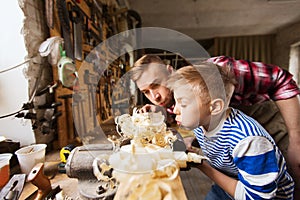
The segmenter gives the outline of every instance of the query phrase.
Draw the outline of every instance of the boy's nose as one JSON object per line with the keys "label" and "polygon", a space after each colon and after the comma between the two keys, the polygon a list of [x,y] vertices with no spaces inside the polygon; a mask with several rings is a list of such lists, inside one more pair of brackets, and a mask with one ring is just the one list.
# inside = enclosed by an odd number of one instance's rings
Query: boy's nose
{"label": "boy's nose", "polygon": [[173,109],[173,113],[177,115],[180,115],[180,110],[179,110],[177,105],[175,103],[175,105]]}
{"label": "boy's nose", "polygon": [[158,99],[159,97],[159,93],[157,91],[151,90],[150,93],[152,98],[154,99]]}

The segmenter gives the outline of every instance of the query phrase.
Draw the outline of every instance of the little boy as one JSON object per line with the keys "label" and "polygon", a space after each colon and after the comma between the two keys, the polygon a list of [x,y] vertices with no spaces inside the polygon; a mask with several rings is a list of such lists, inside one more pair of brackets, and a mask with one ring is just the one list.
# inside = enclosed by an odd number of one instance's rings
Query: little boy
{"label": "little boy", "polygon": [[260,124],[250,117],[238,110],[228,107],[236,82],[232,73],[225,67],[222,68],[211,63],[202,63],[195,67],[190,66],[184,67],[173,73],[168,81],[168,85],[173,91],[176,104],[174,110],[177,122],[182,127],[190,130],[194,129],[194,133],[205,156],[209,158],[208,162],[195,166],[215,182],[212,188],[206,197],[207,200],[218,199],[293,199],[294,183],[286,168],[286,163],[280,151],[272,138]]}

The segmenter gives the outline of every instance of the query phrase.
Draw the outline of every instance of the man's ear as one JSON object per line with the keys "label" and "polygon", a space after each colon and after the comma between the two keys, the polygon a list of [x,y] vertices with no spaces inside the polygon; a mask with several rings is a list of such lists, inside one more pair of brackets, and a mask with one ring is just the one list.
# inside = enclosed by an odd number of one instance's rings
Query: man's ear
{"label": "man's ear", "polygon": [[211,115],[217,115],[221,113],[224,109],[225,104],[223,100],[218,98],[219,99],[215,99],[211,101],[210,105],[210,109]]}
{"label": "man's ear", "polygon": [[174,69],[171,65],[166,65],[167,69],[170,74],[173,74],[171,73],[175,70]]}

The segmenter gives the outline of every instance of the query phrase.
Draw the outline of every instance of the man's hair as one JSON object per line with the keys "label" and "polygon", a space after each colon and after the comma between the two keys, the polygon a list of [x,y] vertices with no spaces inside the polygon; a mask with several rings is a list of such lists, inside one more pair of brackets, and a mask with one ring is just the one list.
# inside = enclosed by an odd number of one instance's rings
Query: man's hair
{"label": "man's hair", "polygon": [[144,55],[135,62],[132,69],[130,71],[131,77],[133,81],[137,81],[145,70],[147,70],[150,64],[153,63],[154,63],[165,66],[165,63],[161,60],[159,56],[153,55]]}
{"label": "man's hair", "polygon": [[231,68],[229,66],[221,67],[212,63],[202,62],[201,64],[193,66],[186,66],[181,68],[171,75],[168,81],[168,87],[172,90],[180,86],[186,85],[188,87],[193,91],[195,95],[199,96],[204,103],[208,103],[212,100],[218,98],[222,99],[225,103],[229,103],[233,90],[233,86],[237,83],[234,76],[233,72],[230,71]]}
{"label": "man's hair", "polygon": [[159,56],[153,55],[145,55],[140,58],[134,63],[134,67],[135,67],[148,64],[153,63],[164,64],[164,63]]}

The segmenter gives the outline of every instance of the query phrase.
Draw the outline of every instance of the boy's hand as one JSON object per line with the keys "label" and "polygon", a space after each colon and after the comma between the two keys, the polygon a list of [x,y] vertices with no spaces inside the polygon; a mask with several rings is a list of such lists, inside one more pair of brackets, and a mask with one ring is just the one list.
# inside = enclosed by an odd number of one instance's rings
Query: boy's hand
{"label": "boy's hand", "polygon": [[190,136],[192,137],[184,137],[183,139],[186,146],[186,151],[188,152],[192,152],[197,154],[201,154],[201,150],[202,149],[198,148],[199,147],[197,144],[197,147],[193,144],[197,143],[197,141],[194,136]]}
{"label": "boy's hand", "polygon": [[199,166],[201,166],[203,162],[203,160],[201,163],[189,162],[187,162],[187,167],[188,169],[195,168],[199,168]]}
{"label": "boy's hand", "polygon": [[199,155],[195,153],[189,152],[187,152],[187,159],[188,157],[186,164],[187,164],[185,168],[180,168],[181,171],[187,171],[191,169],[192,167],[197,168],[198,168],[202,165],[204,161],[208,159],[207,157]]}

